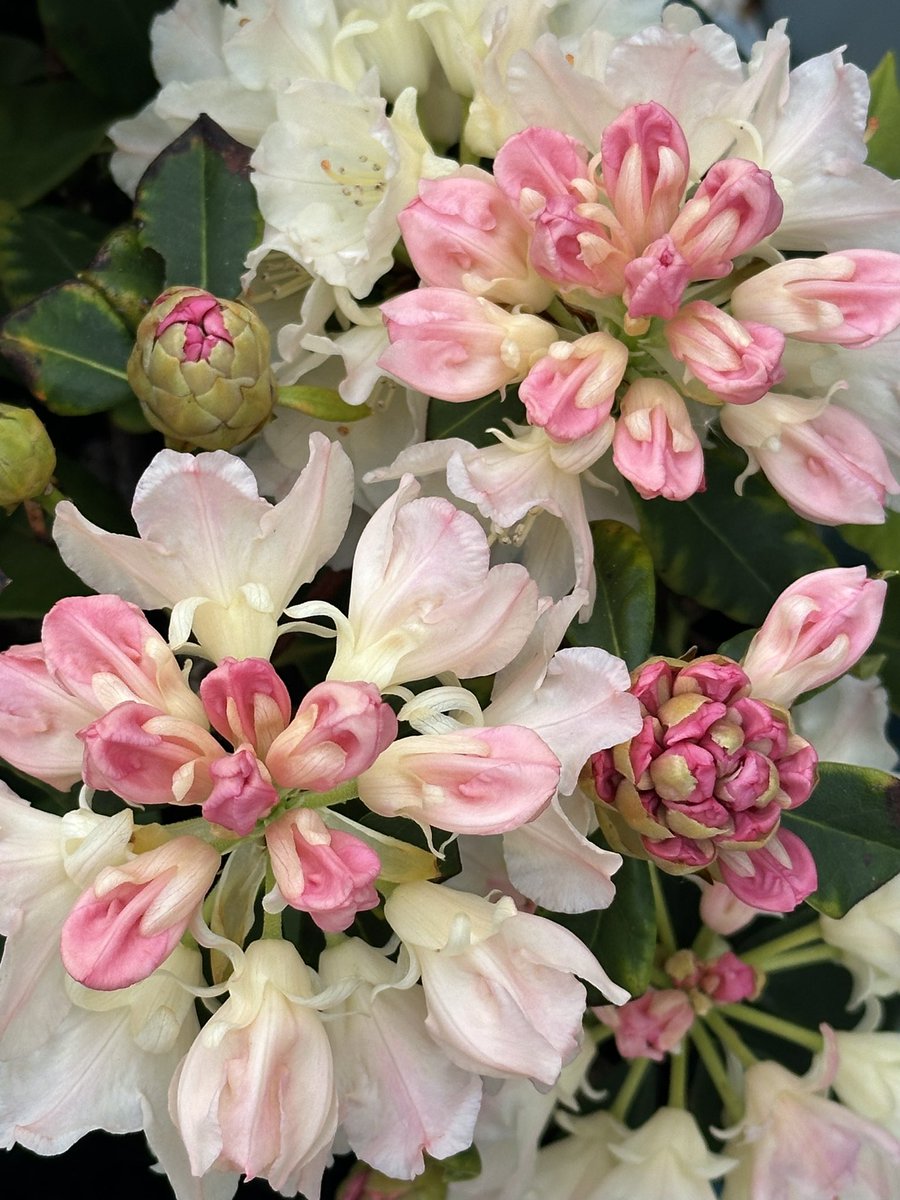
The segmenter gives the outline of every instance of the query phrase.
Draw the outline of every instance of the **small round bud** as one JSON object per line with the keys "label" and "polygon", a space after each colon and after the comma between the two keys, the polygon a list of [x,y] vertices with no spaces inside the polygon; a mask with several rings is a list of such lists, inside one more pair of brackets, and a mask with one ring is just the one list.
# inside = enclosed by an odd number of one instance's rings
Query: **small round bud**
{"label": "small round bud", "polygon": [[209,450],[228,449],[251,437],[270,417],[277,393],[269,365],[269,333],[255,312],[243,303],[218,298],[198,288],[175,287],[159,296],[139,325],[135,345],[128,363],[128,378],[148,422],[171,439]]}
{"label": "small round bud", "polygon": [[48,486],[56,465],[55,451],[44,426],[32,409],[0,403],[0,506],[10,509],[25,500],[39,496]]}

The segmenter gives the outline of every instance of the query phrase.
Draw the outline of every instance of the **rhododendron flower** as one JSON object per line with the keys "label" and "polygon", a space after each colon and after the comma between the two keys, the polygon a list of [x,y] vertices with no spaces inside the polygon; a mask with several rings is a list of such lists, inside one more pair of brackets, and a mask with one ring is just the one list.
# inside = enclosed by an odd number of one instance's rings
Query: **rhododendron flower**
{"label": "rhododendron flower", "polygon": [[500,1078],[523,1076],[548,1087],[555,1082],[563,1065],[574,1057],[580,1043],[585,993],[575,974],[595,984],[612,1002],[623,1003],[628,995],[610,980],[592,954],[573,934],[543,918],[519,912],[507,897],[493,903],[480,898],[426,882],[398,886],[385,903],[385,917],[419,963],[428,1011],[426,1027],[457,1065],[477,1073]]}
{"label": "rhododendron flower", "polygon": [[821,686],[849,670],[865,652],[877,632],[885,600],[887,584],[884,580],[869,579],[863,566],[848,568],[832,568],[803,576],[780,594],[743,658],[743,669],[752,682],[754,694],[777,704],[788,705],[801,693]]}
{"label": "rhododendron flower", "polygon": [[785,337],[775,328],[753,321],[739,321],[705,301],[693,301],[683,306],[673,319],[666,323],[664,332],[671,352],[720,399],[732,403],[745,404],[755,402],[785,377],[781,359]]}
{"label": "rhododendron flower", "polygon": [[646,500],[662,495],[671,500],[686,499],[704,487],[703,452],[698,438],[692,427],[684,401],[671,385],[657,379],[639,379],[631,385],[622,400],[613,438],[613,458],[616,466]]}
{"label": "rhododendron flower", "polygon": [[170,1093],[171,1114],[186,1144],[193,1174],[200,1175],[213,1168],[241,1171],[250,1179],[261,1177],[287,1196],[299,1191],[316,1197],[337,1124],[337,1104],[331,1051],[322,1021],[314,1009],[297,1002],[314,995],[313,975],[290,943],[272,938],[254,941],[246,948],[243,968],[231,979],[229,997],[202,1029],[173,1078]]}
{"label": "rhododendron flower", "polygon": [[647,1058],[660,1063],[668,1052],[678,1051],[683,1037],[693,1024],[695,1015],[692,1003],[685,991],[673,989],[660,990],[649,989],[644,995],[617,1008],[604,1005],[593,1010],[605,1025],[614,1030],[617,1049],[623,1058]]}
{"label": "rhododendron flower", "polygon": [[871,996],[889,996],[900,989],[900,874],[857,902],[840,918],[820,917],[821,932],[825,941],[842,952],[842,960],[854,975],[855,985],[851,1002],[857,1004]]}
{"label": "rhododendron flower", "polygon": [[900,1138],[900,1033],[889,1031],[862,1031],[854,1030],[833,1032],[837,1063],[832,1086],[840,1101],[858,1114],[887,1128],[895,1137]]}
{"label": "rhododendron flower", "polygon": [[597,332],[570,342],[555,342],[549,348],[547,354],[536,362],[520,385],[519,396],[525,406],[530,424],[542,427],[557,441],[568,442],[592,434],[600,427],[609,424],[611,438],[612,422],[610,414],[616,391],[623,378],[628,359],[625,345],[607,333]]}
{"label": "rhododendron flower", "polygon": [[69,501],[58,505],[53,535],[67,564],[100,591],[116,592],[144,608],[173,608],[169,637],[176,646],[187,642],[191,629],[210,658],[268,657],[277,637],[277,619],[294,594],[336,550],[349,518],[353,489],[352,466],[341,448],[318,433],[310,436],[310,461],[286,497],[274,507],[260,497],[252,472],[238,459],[221,451],[193,456],[163,450],[153,460],[137,485],[132,512],[141,537],[107,533],[86,520]]}

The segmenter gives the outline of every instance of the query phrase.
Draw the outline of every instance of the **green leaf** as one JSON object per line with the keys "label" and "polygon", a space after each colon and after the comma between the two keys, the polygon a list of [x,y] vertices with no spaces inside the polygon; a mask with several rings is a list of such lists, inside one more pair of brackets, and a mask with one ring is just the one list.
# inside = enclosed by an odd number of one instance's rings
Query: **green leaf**
{"label": "green leaf", "polygon": [[733,459],[718,451],[706,452],[706,490],[678,503],[661,498],[648,501],[635,497],[643,535],[652,555],[659,575],[670,589],[747,625],[760,625],[778,594],[803,574],[834,566],[834,559],[815,533],[813,526],[796,515],[759,475],[747,480],[742,497],[733,492],[736,471]]}
{"label": "green leaf", "polygon": [[30,83],[16,87],[0,87],[0,198],[22,208],[32,204],[65,180],[92,154],[102,145],[110,114],[77,82],[69,80]]}
{"label": "green leaf", "polygon": [[157,85],[151,65],[149,29],[151,20],[156,13],[170,7],[169,0],[93,0],[88,4],[73,3],[69,0],[39,0],[38,8],[49,43],[78,80],[107,103],[111,111],[124,113],[136,110],[155,93]]}
{"label": "green leaf", "polygon": [[900,177],[900,90],[894,52],[888,51],[870,76],[871,99],[869,110],[869,120],[878,123],[868,143],[867,163],[895,179]]}
{"label": "green leaf", "polygon": [[222,298],[236,298],[240,292],[240,281],[247,253],[260,239],[263,223],[257,207],[255,192],[249,180],[250,149],[237,142],[204,114],[150,164],[137,189],[135,214],[141,224],[140,243],[159,252],[166,265],[166,285],[201,287]]}
{"label": "green leaf", "polygon": [[744,657],[757,630],[749,629],[734,635],[718,646],[716,653],[739,662]]}
{"label": "green leaf", "polygon": [[351,423],[370,416],[372,411],[368,405],[351,405],[342,400],[338,392],[332,389],[309,386],[294,385],[279,388],[276,403],[280,406],[301,412],[312,418],[319,420],[347,423]]}
{"label": "green leaf", "polygon": [[134,331],[152,303],[163,289],[163,262],[155,252],[142,247],[136,226],[129,224],[113,231],[103,244],[88,268],[80,273],[80,278],[96,288],[123,320],[130,330]]}
{"label": "green leaf", "polygon": [[0,284],[10,304],[17,307],[29,303],[44,291],[73,277],[91,261],[106,230],[104,226],[90,217],[69,209],[46,207],[34,207],[21,212],[8,203],[0,203]]}
{"label": "green leaf", "polygon": [[591,521],[597,589],[596,602],[590,618],[586,623],[573,622],[567,633],[569,641],[575,646],[599,646],[624,659],[631,670],[648,658],[653,630],[655,601],[655,578],[652,558],[641,536],[627,525],[613,520]]}
{"label": "green leaf", "polygon": [[553,919],[575,933],[597,957],[613,981],[624,987],[636,997],[644,993],[649,985],[657,938],[657,928],[649,865],[646,861],[625,857],[621,868],[614,876],[616,892],[612,905],[605,910],[573,915],[554,915]]}
{"label": "green leaf", "polygon": [[884,662],[879,672],[882,681],[888,693],[891,709],[900,716],[900,579],[888,580],[887,595],[882,620],[877,634],[870,648],[870,653],[884,656]]}
{"label": "green leaf", "polygon": [[92,591],[66,567],[48,536],[44,539],[38,538],[29,526],[24,509],[20,508],[9,517],[0,517],[0,564],[12,582],[0,592],[0,618],[42,618],[56,601],[67,595],[84,595]]}
{"label": "green leaf", "polygon": [[840,535],[851,545],[867,554],[881,570],[900,570],[900,512],[886,510],[884,523],[879,525],[846,525],[839,528]]}
{"label": "green leaf", "polygon": [[86,283],[71,282],[52,290],[31,304],[11,314],[0,328],[0,349],[16,366],[37,398],[43,400],[53,412],[69,415],[80,415],[106,410],[133,397],[124,371],[133,343],[132,334],[100,293]]}
{"label": "green leaf", "polygon": [[482,1170],[482,1162],[477,1146],[473,1145],[466,1149],[439,1161],[439,1165],[446,1183],[462,1182],[479,1177]]}
{"label": "green leaf", "polygon": [[478,448],[496,444],[496,439],[488,430],[492,428],[507,429],[503,420],[508,419],[524,424],[524,408],[511,388],[503,400],[497,391],[482,399],[470,402],[458,403],[432,399],[429,403],[426,432],[426,441],[460,437]]}
{"label": "green leaf", "polygon": [[840,917],[852,906],[900,872],[900,780],[889,774],[868,768],[821,762],[819,781],[810,799],[794,811],[785,813],[782,818],[784,826],[802,838],[812,852],[818,868],[819,888],[807,901],[819,911],[831,917]]}
{"label": "green leaf", "polygon": [[4,86],[21,84],[41,78],[44,74],[45,65],[43,52],[37,44],[29,40],[11,35],[0,34],[0,85]]}

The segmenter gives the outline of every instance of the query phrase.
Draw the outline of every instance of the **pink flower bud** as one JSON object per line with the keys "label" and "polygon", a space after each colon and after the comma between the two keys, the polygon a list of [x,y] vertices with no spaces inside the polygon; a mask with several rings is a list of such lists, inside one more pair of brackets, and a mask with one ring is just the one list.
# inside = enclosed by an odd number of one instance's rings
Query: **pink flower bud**
{"label": "pink flower bud", "polygon": [[520,386],[519,395],[524,404],[531,424],[543,427],[555,441],[568,442],[588,435],[609,421],[612,436],[611,408],[628,361],[628,347],[607,333],[599,332],[582,337],[574,342],[554,342],[545,357],[538,360]]}
{"label": "pink flower bud", "polygon": [[719,278],[729,273],[734,259],[774,232],[782,219],[783,205],[776,191],[770,173],[745,160],[733,158],[714,163],[692,197],[684,206],[669,231],[678,251],[690,265],[692,279]]}
{"label": "pink flower bud", "polygon": [[[226,328],[220,304],[217,298],[209,293],[197,292],[179,301],[155,328],[157,341],[171,326],[180,326],[180,357],[183,361],[194,362],[208,359],[215,348],[221,341],[233,346],[233,339]],[[178,343],[173,341],[171,335],[168,343],[173,351]]]}
{"label": "pink flower bud", "polygon": [[703,923],[721,935],[727,937],[749,924],[760,912],[737,898],[727,886],[720,882],[705,884],[701,883],[703,890],[700,903],[700,915]]}
{"label": "pink flower bud", "polygon": [[325,792],[365,771],[396,738],[398,727],[396,717],[374,686],[369,683],[329,681],[315,686],[302,701],[292,722],[274,741],[266,759],[266,766],[279,786]]}
{"label": "pink flower bud", "polygon": [[541,202],[555,196],[566,197],[580,194],[571,186],[574,180],[586,180],[589,173],[589,153],[583,144],[566,134],[550,128],[531,127],[511,136],[498,151],[493,166],[494,177],[506,195],[524,211],[533,212],[540,208]]}
{"label": "pink flower bud", "polygon": [[319,815],[312,810],[303,808],[289,811],[266,827],[265,837],[278,889],[285,901],[294,908],[310,913],[315,923],[326,932],[339,932],[349,927],[358,912],[373,909],[379,902],[373,883],[382,868],[378,855],[358,838],[343,832],[329,830]]}
{"label": "pink flower bud", "polygon": [[390,746],[358,781],[360,799],[373,811],[386,816],[403,815],[425,825],[459,833],[486,834],[506,832],[531,820],[547,807],[559,784],[560,763],[541,738],[530,729],[513,725],[476,728],[401,739]]}
{"label": "pink flower bud", "polygon": [[660,990],[650,989],[637,999],[629,1001],[620,1007],[608,1006],[595,1007],[593,1011],[604,1024],[615,1031],[616,1046],[621,1056],[626,1059],[645,1058],[658,1062],[662,1061],[666,1054],[676,1049],[687,1031],[691,1028],[695,1015],[690,999],[684,991],[672,989]]}
{"label": "pink flower bud", "polygon": [[760,988],[760,980],[754,968],[740,959],[731,951],[727,951],[714,960],[702,964],[699,985],[700,989],[718,1003],[723,1004],[735,1003],[755,998]]}
{"label": "pink flower bud", "polygon": [[138,805],[167,803],[196,804],[205,800],[211,788],[210,765],[225,754],[223,749],[207,731],[195,723],[168,716],[145,704],[128,702],[119,705],[77,734],[84,744],[84,780],[90,787],[113,792],[129,803]]}
{"label": "pink flower bud", "polygon": [[654,102],[630,106],[604,130],[601,143],[602,182],[620,221],[637,247],[643,247],[665,234],[675,220],[687,182],[690,162],[688,145],[680,125],[666,109]]}
{"label": "pink flower bud", "polygon": [[235,747],[245,744],[252,746],[260,758],[264,759],[273,741],[287,726],[291,717],[291,702],[287,689],[269,662],[258,658],[235,659],[226,657],[200,684],[200,695],[212,726]]}
{"label": "pink flower bud", "polygon": [[704,487],[703,452],[698,438],[691,425],[686,405],[673,387],[658,379],[640,379],[631,385],[621,403],[621,414],[613,437],[613,457],[615,465],[645,499],[661,496],[671,500],[685,499]]}
{"label": "pink flower bud", "polygon": [[501,304],[520,305],[540,312],[552,299],[552,289],[536,275],[529,261],[530,225],[514,203],[487,172],[465,165],[458,174],[435,180],[420,180],[419,194],[398,217],[406,248],[422,281],[429,286],[461,289]]}
{"label": "pink flower bud", "polygon": [[668,319],[675,316],[686,288],[692,277],[691,265],[667,233],[647,246],[640,256],[630,261],[624,269],[625,286],[623,293],[629,316],[635,318],[657,316]]}
{"label": "pink flower bud", "polygon": [[181,836],[118,867],[105,867],[92,885],[79,899],[63,925],[60,948],[65,968],[72,977],[91,989],[106,991],[127,987],[149,976],[174,950],[216,875],[221,857],[212,847],[192,836]]}
{"label": "pink flower bud", "polygon": [[809,850],[799,837],[782,829],[761,848],[735,852],[724,851],[718,856],[717,864],[722,880],[740,901],[767,912],[791,912],[817,888],[817,872],[814,860]]}
{"label": "pink flower bud", "polygon": [[781,359],[785,338],[777,329],[753,321],[741,322],[706,301],[694,301],[684,306],[665,326],[665,336],[672,354],[718,397],[730,403],[745,404],[756,401],[784,378]]}
{"label": "pink flower bud", "polygon": [[624,272],[629,256],[615,246],[606,227],[591,216],[595,206],[584,205],[578,197],[554,196],[549,199],[534,219],[535,226],[531,250],[531,260],[537,271],[563,291],[580,286],[597,295],[612,295],[621,291],[624,284]]}
{"label": "pink flower bud", "polygon": [[251,747],[244,746],[231,755],[223,756],[210,764],[209,772],[213,785],[209,796],[203,805],[203,815],[209,821],[222,826],[242,836],[250,834],[259,820],[268,815],[278,802],[279,796],[269,779],[268,773],[259,761]]}
{"label": "pink flower bud", "polygon": [[760,320],[797,339],[859,347],[873,344],[900,325],[900,255],[886,251],[866,250],[843,250],[814,259],[793,259],[775,265],[739,284],[732,294],[732,311],[742,319]]}
{"label": "pink flower bud", "polygon": [[510,313],[487,300],[451,288],[423,288],[391,299],[381,306],[391,344],[378,359],[379,365],[409,386],[437,398],[452,401],[466,401],[479,398],[525,377],[530,367],[556,339],[555,327],[533,315]]}
{"label": "pink flower bud", "polygon": [[864,566],[849,568],[833,568],[806,575],[787,588],[774,603],[764,623],[753,639],[743,660],[743,668],[752,681],[754,695],[777,704],[788,705],[800,694],[829,682],[850,669],[867,649],[876,634],[883,610],[887,586],[884,580],[867,579]]}

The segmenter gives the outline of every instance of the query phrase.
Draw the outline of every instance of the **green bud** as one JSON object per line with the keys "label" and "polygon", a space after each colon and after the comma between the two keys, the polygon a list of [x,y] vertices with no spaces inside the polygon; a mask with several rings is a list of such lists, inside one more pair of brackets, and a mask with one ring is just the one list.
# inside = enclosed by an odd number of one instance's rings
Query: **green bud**
{"label": "green bud", "polygon": [[170,439],[208,450],[229,449],[256,433],[270,418],[277,393],[269,364],[269,334],[254,310],[239,302],[220,299],[198,288],[175,287],[158,297],[138,327],[136,343],[128,363],[128,378],[148,422]]}
{"label": "green bud", "polygon": [[50,483],[56,464],[55,451],[43,423],[31,409],[7,404],[0,404],[0,506],[11,509],[21,502],[41,495]]}

